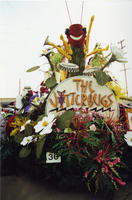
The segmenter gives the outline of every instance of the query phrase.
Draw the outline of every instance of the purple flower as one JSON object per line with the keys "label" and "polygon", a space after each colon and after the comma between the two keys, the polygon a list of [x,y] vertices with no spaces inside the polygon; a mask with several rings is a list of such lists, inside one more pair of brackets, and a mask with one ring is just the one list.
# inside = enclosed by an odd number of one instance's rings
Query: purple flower
{"label": "purple flower", "polygon": [[36,94],[32,96],[29,101],[29,105],[25,107],[24,111],[27,112],[28,112],[32,105],[33,100],[37,97],[38,97],[38,94]]}

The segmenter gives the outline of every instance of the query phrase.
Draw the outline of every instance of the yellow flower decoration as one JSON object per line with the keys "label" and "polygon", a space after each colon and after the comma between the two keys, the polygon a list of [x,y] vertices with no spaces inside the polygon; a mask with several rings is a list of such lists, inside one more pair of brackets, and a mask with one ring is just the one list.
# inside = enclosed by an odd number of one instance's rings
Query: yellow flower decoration
{"label": "yellow flower decoration", "polygon": [[15,127],[14,128],[10,134],[10,136],[13,136],[17,134],[18,133],[19,133],[24,130],[26,125],[30,123],[30,124],[33,128],[37,123],[38,122],[32,121],[31,120],[24,118],[26,117],[23,117],[19,118],[21,117],[16,117],[15,120],[16,121],[11,123],[11,127]]}
{"label": "yellow flower decoration", "polygon": [[10,133],[10,137],[11,136],[15,135],[20,132],[21,126],[24,126],[22,125],[26,124],[26,118],[23,117],[23,118],[16,117],[15,120],[16,121],[11,123],[11,127],[14,127],[13,131]]}
{"label": "yellow flower decoration", "polygon": [[106,85],[111,89],[112,89],[116,97],[117,101],[121,100],[120,99],[120,98],[125,97],[127,97],[126,92],[125,93],[124,89],[121,88],[121,86],[116,84],[115,82],[111,81],[112,82],[108,82]]}
{"label": "yellow flower decoration", "polygon": [[16,135],[20,130],[19,128],[16,128],[13,130],[12,131],[10,134],[10,136]]}
{"label": "yellow flower decoration", "polygon": [[62,70],[60,70],[61,81],[65,80],[67,76],[67,72],[66,72]]}

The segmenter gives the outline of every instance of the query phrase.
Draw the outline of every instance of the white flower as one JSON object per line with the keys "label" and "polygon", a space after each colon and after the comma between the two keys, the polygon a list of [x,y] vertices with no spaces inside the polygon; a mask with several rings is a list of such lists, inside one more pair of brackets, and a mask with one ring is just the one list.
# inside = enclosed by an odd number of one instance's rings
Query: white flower
{"label": "white flower", "polygon": [[35,132],[41,132],[38,134],[42,135],[47,134],[52,132],[52,126],[55,120],[54,119],[54,115],[50,113],[47,117],[43,117],[43,119],[37,123],[38,124],[34,126],[35,130]]}
{"label": "white flower", "polygon": [[38,139],[35,137],[33,141],[36,142],[37,142]]}
{"label": "white flower", "polygon": [[119,48],[115,46],[111,46],[112,58],[116,60],[115,61],[123,63],[126,63],[127,61],[125,57],[124,59],[124,54],[125,54],[122,49]]}
{"label": "white flower", "polygon": [[53,49],[50,48],[50,49],[41,50],[43,51],[43,55],[46,56],[54,51],[53,50]]}
{"label": "white flower", "polygon": [[29,137],[24,137],[21,143],[20,144],[24,146],[27,144],[31,143],[33,139],[33,136],[27,136]]}
{"label": "white flower", "polygon": [[22,100],[22,96],[20,95],[19,94],[16,98],[16,107],[17,109],[21,109],[23,106]]}
{"label": "white flower", "polygon": [[41,65],[42,67],[42,71],[44,72],[48,72],[50,69],[50,65],[46,63]]}
{"label": "white flower", "polygon": [[40,103],[40,98],[38,96],[34,98],[32,102],[34,105],[39,105]]}
{"label": "white flower", "polygon": [[17,109],[21,109],[23,106],[22,100],[24,96],[28,93],[28,90],[24,89],[23,88],[22,94],[17,96],[16,99],[16,107]]}
{"label": "white flower", "polygon": [[27,122],[21,126],[20,132],[24,131],[25,130],[25,126],[31,122],[31,120],[27,120],[29,121],[25,121]]}
{"label": "white flower", "polygon": [[93,123],[90,127],[91,132],[92,131],[96,131],[96,127]]}
{"label": "white flower", "polygon": [[131,146],[132,146],[132,131],[127,131],[127,132],[124,136],[126,137],[124,138],[128,145]]}

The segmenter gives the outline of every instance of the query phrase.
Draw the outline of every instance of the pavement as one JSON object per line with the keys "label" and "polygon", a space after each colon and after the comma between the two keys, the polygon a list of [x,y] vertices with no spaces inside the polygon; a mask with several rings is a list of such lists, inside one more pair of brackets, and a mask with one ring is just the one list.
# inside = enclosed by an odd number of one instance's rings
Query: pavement
{"label": "pavement", "polygon": [[[32,179],[28,177],[22,176],[18,176],[15,175],[11,176],[5,176],[1,177],[1,200],[106,200],[103,196],[103,194],[99,194],[95,195],[86,191],[77,191],[75,192],[66,190],[62,191],[61,191],[53,185],[51,185],[45,182],[43,184],[38,181]],[[121,189],[119,191],[115,192],[114,196],[112,200],[132,200],[132,182],[130,183],[129,183]]]}

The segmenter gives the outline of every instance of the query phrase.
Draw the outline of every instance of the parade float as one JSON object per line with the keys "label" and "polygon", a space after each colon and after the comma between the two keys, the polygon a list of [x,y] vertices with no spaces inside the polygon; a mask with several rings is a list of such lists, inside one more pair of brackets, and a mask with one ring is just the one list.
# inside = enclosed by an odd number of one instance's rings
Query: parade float
{"label": "parade float", "polygon": [[[85,187],[91,192],[103,191],[106,195],[110,192],[116,190],[127,183],[128,179],[131,175],[131,161],[130,157],[132,142],[132,108],[127,104],[121,103],[124,101],[131,101],[115,79],[110,75],[108,70],[113,62],[117,62],[126,63],[123,50],[115,46],[109,46],[103,47],[98,43],[93,47],[93,51],[89,52],[90,34],[94,18],[92,15],[88,31],[80,24],[72,24],[65,32],[67,39],[61,34],[60,38],[62,45],[57,45],[50,41],[49,37],[45,38],[44,47],[40,55],[48,60],[50,67],[49,71],[45,72],[45,78],[40,84],[38,91],[34,91],[29,87],[25,87],[21,95],[17,96],[16,101],[16,113],[7,120],[6,132],[6,139],[2,144],[2,159],[4,169],[11,168],[15,171],[24,171],[24,173],[40,179],[49,180],[61,187],[76,189]],[[35,66],[27,70],[28,73],[38,70],[41,66]]]}

